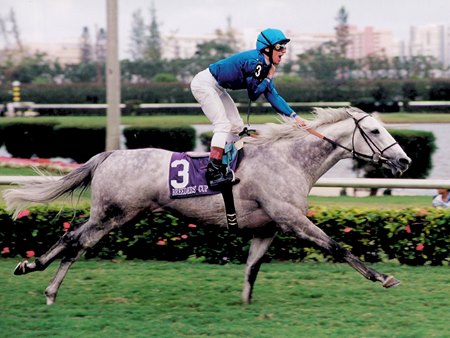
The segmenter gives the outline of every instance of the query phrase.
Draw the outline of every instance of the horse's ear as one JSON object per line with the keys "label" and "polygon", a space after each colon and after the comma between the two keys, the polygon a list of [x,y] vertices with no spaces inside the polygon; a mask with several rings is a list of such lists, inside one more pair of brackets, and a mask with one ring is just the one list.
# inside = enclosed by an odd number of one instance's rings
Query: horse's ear
{"label": "horse's ear", "polygon": [[360,114],[367,114],[362,110],[358,108],[351,106],[349,106],[345,108],[345,110],[347,113],[349,115],[354,118],[357,118],[357,115]]}

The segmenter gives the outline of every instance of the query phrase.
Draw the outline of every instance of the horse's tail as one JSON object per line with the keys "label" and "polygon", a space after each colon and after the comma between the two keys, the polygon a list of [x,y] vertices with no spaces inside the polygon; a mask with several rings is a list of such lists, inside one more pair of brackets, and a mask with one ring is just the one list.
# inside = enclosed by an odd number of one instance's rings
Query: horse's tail
{"label": "horse's tail", "polygon": [[8,211],[13,212],[13,218],[16,219],[20,211],[24,209],[31,203],[44,203],[52,201],[68,193],[73,194],[75,190],[79,188],[83,190],[87,188],[90,184],[97,167],[106,159],[110,156],[112,152],[103,152],[93,157],[87,162],[70,173],[56,180],[52,180],[51,176],[47,176],[49,181],[37,183],[27,183],[18,188],[5,190],[3,195]]}

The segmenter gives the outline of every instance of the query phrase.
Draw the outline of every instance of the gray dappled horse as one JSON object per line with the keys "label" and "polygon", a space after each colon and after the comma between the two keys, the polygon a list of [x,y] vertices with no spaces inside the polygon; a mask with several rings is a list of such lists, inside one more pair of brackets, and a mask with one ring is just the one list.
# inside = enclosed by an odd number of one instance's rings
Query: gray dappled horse
{"label": "gray dappled horse", "polygon": [[[356,108],[315,109],[316,118],[308,123],[309,132],[287,121],[280,124],[269,124],[259,137],[246,139],[244,150],[245,156],[235,173],[242,181],[233,187],[238,224],[240,228],[248,228],[254,232],[245,271],[245,279],[242,297],[243,303],[250,303],[254,284],[264,255],[278,230],[293,232],[297,237],[310,240],[329,252],[340,261],[345,261],[370,281],[379,281],[386,289],[400,283],[395,278],[369,268],[355,256],[328,236],[307,218],[307,197],[315,182],[339,160],[353,156],[377,162],[390,169],[395,176],[399,176],[409,167],[411,160],[386,130],[375,118]],[[28,184],[19,188],[7,190],[4,195],[9,210],[14,211],[14,217],[31,202],[45,203],[81,187],[91,186],[92,197],[90,215],[88,221],[76,229],[67,233],[43,255],[31,263],[25,261],[18,264],[14,273],[19,275],[44,269],[58,257],[62,257],[60,266],[45,292],[48,305],[54,303],[59,288],[70,266],[86,251],[112,230],[132,221],[144,210],[160,211],[166,210],[178,213],[203,224],[227,225],[223,200],[221,194],[198,198],[170,199],[168,186],[169,164],[172,152],[160,149],[135,149],[100,153],[83,165],[60,179],[43,183]],[[312,128],[318,132],[314,136]]]}

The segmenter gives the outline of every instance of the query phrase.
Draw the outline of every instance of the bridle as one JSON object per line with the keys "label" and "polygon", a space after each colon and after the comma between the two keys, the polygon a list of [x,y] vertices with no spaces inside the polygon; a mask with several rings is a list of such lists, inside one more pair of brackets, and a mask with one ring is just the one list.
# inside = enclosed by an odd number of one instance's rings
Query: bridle
{"label": "bridle", "polygon": [[[392,147],[399,143],[395,142],[381,150],[376,144],[370,137],[363,129],[360,125],[360,122],[371,115],[367,114],[358,120],[352,116],[353,121],[355,122],[355,126],[352,137],[352,144],[351,148],[343,145],[335,141],[330,139],[311,128],[306,127],[306,130],[312,134],[330,143],[335,147],[339,147],[351,153],[354,159],[361,159],[369,161],[376,164],[385,164],[391,162],[387,158],[383,156],[383,153]],[[357,151],[355,147],[355,136],[358,129],[362,137],[373,153],[370,155],[362,153]]]}

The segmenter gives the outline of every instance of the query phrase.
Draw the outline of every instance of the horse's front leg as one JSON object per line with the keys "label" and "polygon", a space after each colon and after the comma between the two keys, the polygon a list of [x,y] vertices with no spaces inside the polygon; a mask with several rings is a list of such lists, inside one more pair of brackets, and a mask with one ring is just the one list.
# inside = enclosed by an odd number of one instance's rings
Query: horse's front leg
{"label": "horse's front leg", "polygon": [[276,230],[274,224],[271,224],[270,228],[267,228],[267,231],[259,231],[255,233],[250,245],[249,255],[246,264],[244,285],[242,295],[242,299],[243,303],[247,304],[251,303],[252,294],[255,281],[261,265],[263,256],[266,253],[276,234]]}
{"label": "horse's front leg", "polygon": [[73,232],[67,232],[44,254],[40,257],[35,259],[35,261],[31,263],[26,260],[20,263],[15,267],[14,274],[17,275],[21,275],[36,271],[42,271],[46,269],[57,257],[60,253],[66,249],[67,245],[71,240]]}
{"label": "horse's front leg", "polygon": [[393,287],[401,283],[392,276],[389,276],[378,272],[368,267],[348,250],[344,248],[338,243],[332,239],[313,223],[305,216],[301,216],[301,219],[293,226],[289,226],[299,238],[310,240],[326,250],[337,260],[346,262],[366,278],[372,281],[380,281],[385,288]]}

